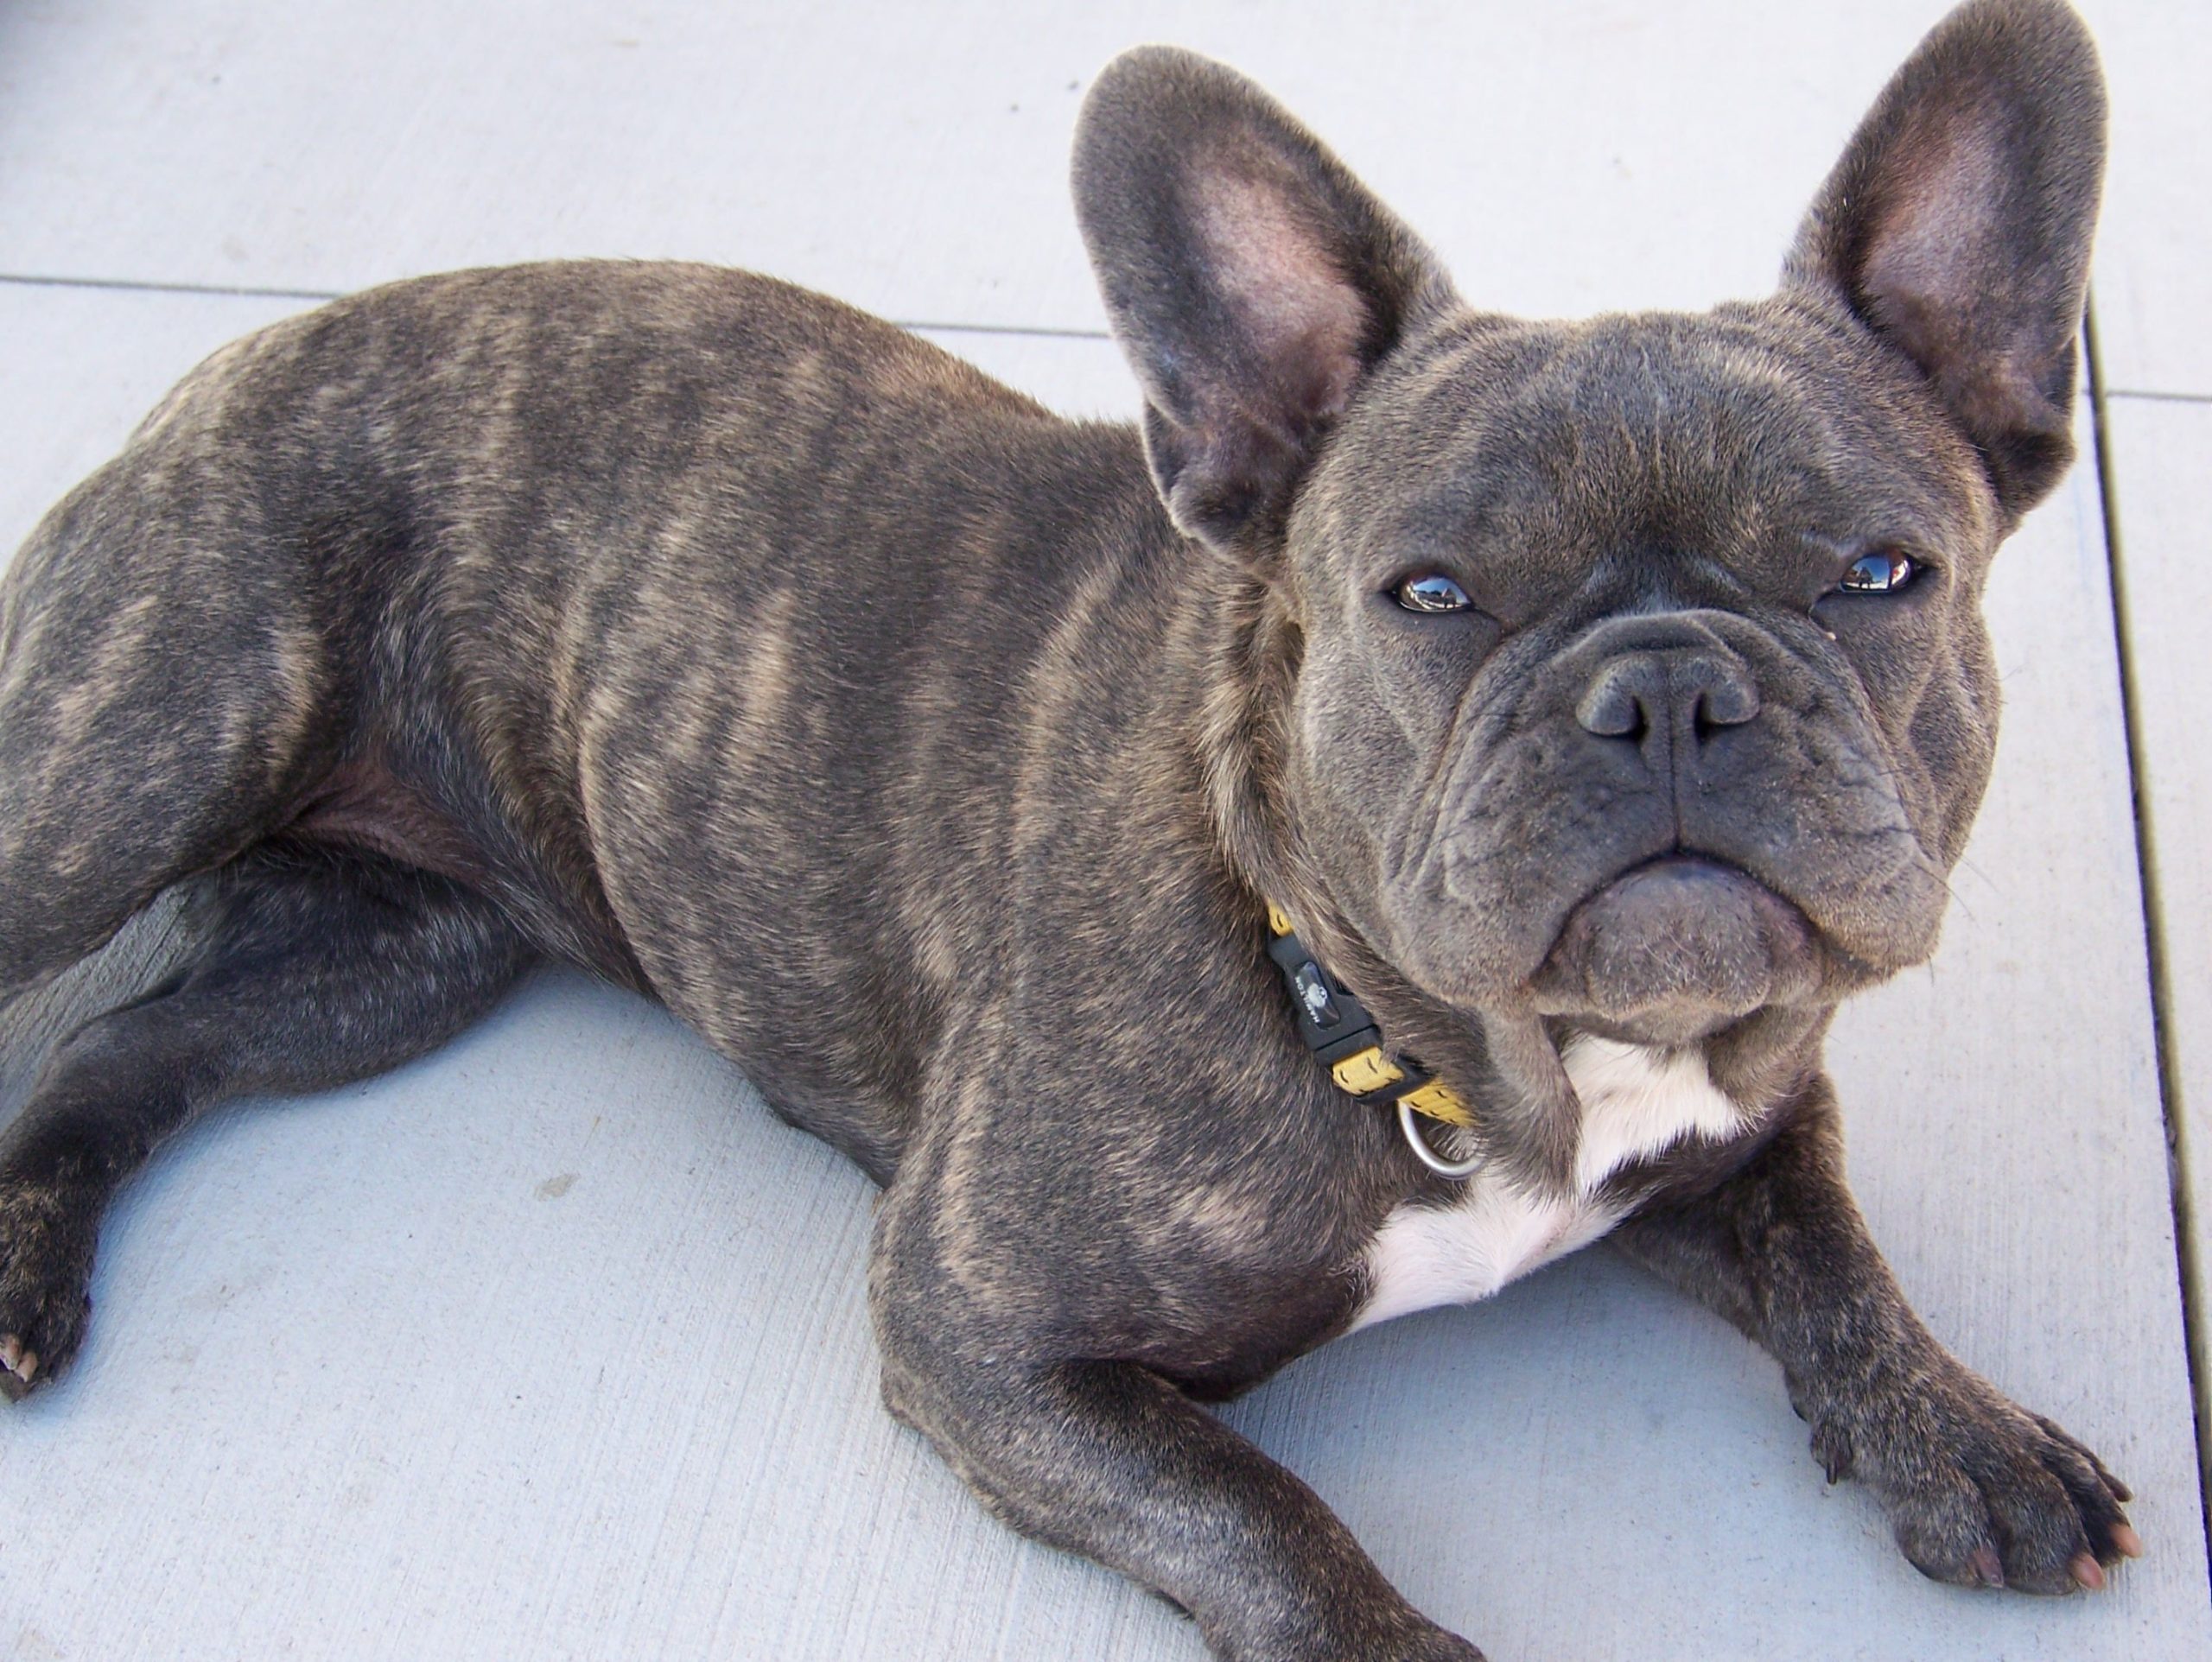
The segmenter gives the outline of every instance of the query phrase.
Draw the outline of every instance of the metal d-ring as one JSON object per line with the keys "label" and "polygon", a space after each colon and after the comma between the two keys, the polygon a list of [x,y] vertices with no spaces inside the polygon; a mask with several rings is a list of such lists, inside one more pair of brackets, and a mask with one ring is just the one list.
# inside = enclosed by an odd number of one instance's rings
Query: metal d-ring
{"label": "metal d-ring", "polygon": [[1465,1160],[1452,1161],[1438,1153],[1419,1126],[1417,1113],[1406,1099],[1401,1098],[1397,1105],[1398,1120],[1407,1140],[1418,1158],[1432,1170],[1448,1179],[1463,1180],[1471,1177],[1485,1162],[1480,1152]]}

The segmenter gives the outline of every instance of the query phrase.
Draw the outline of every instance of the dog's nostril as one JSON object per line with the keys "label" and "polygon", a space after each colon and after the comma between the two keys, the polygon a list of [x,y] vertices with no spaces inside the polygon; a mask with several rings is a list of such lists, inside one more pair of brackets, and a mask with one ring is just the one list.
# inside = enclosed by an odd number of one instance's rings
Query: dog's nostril
{"label": "dog's nostril", "polygon": [[1697,724],[1700,732],[1708,727],[1739,727],[1758,714],[1758,691],[1745,676],[1722,670],[1697,694]]}
{"label": "dog's nostril", "polygon": [[1594,735],[1639,740],[1649,728],[1649,716],[1643,696],[1627,675],[1621,673],[1621,666],[1615,666],[1594,679],[1576,707],[1577,722],[1587,732]]}
{"label": "dog's nostril", "polygon": [[1758,713],[1759,702],[1756,691],[1745,677],[1725,673],[1697,692],[1694,719],[1696,732],[1701,736],[1719,728],[1742,725],[1753,720]]}

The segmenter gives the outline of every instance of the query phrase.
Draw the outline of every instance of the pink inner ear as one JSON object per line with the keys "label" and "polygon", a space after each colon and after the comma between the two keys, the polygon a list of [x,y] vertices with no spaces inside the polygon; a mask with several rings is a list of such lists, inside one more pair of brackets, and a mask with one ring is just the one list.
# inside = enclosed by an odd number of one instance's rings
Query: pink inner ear
{"label": "pink inner ear", "polygon": [[1896,137],[1887,176],[1875,182],[1881,193],[1878,220],[1867,248],[1862,282],[1869,295],[1906,297],[1917,305],[1966,313],[1975,307],[2001,241],[2002,191],[2005,181],[1996,132],[1999,112],[1991,100],[1977,99],[1973,108],[1929,111]]}
{"label": "pink inner ear", "polygon": [[1290,209],[1288,182],[1265,176],[1273,170],[1265,162],[1239,157],[1195,169],[1194,217],[1213,278],[1268,385],[1245,389],[1236,402],[1267,427],[1284,432],[1339,413],[1348,401],[1360,369],[1360,346],[1370,321],[1362,299],[1343,276],[1320,233]]}
{"label": "pink inner ear", "polygon": [[1970,423],[2012,424],[2037,398],[2035,357],[2040,343],[2019,327],[2037,309],[2005,258],[2008,170],[2003,153],[2005,108],[1995,97],[1967,91],[1959,101],[1926,111],[1896,137],[1886,176],[1880,180],[1878,219],[1865,251],[1859,288],[1878,319],[1945,390]]}

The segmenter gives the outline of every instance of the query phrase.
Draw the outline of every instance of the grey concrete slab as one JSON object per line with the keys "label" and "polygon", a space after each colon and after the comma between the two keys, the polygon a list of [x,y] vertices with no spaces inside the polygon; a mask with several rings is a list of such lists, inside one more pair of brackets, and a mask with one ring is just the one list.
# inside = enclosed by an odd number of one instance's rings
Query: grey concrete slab
{"label": "grey concrete slab", "polygon": [[2131,663],[2139,800],[2150,860],[2149,881],[2161,946],[2169,1109],[2177,1124],[2196,1275],[2198,1385],[2205,1414],[2212,1418],[2212,748],[2207,745],[2202,714],[2212,699],[2212,667],[2202,641],[2203,619],[2212,613],[2212,542],[2205,531],[2205,461],[2212,454],[2212,405],[2113,397],[2107,403],[2107,428],[2117,551]]}
{"label": "grey concrete slab", "polygon": [[[105,1242],[94,1337],[76,1373],[0,1423],[0,1654],[86,1657],[1198,1657],[1189,1628],[1110,1575],[1018,1540],[982,1515],[919,1443],[880,1415],[861,1291],[868,1187],[821,1148],[770,1120],[740,1077],[655,1010],[569,974],[544,974],[455,1046],[396,1075],[304,1102],[242,1107],[188,1132],[124,1199]],[[1848,1012],[1837,1042],[1866,1209],[1930,1321],[1977,1367],[2092,1440],[2135,1485],[2149,1556],[2104,1597],[2046,1603],[1934,1588],[1897,1558],[1867,1496],[1823,1486],[1770,1366],[1730,1331],[1601,1253],[1586,1253],[1484,1307],[1386,1325],[1318,1354],[1229,1412],[1321,1489],[1411,1594],[1509,1662],[1557,1658],[2196,1659],[2212,1647],[2100,522],[2086,472],[2022,531],[1993,598],[2012,717],[1994,791],[1936,967]],[[0,330],[52,344],[41,365],[0,361],[0,453],[21,456],[48,428],[118,437],[157,387],[73,376],[75,356],[142,355],[163,380],[242,322],[227,300],[0,291]],[[995,370],[1065,406],[1096,406],[1119,375],[1102,344],[990,337],[973,343]],[[67,474],[11,482],[3,548]]]}
{"label": "grey concrete slab", "polygon": [[2101,352],[2113,389],[2212,396],[2212,213],[2207,206],[2212,178],[2212,117],[2204,95],[2212,83],[2212,8],[2181,0],[2079,0],[2097,34],[2112,94],[2111,156],[2094,279]]}
{"label": "grey concrete slab", "polygon": [[1065,198],[1067,137],[1082,86],[1116,50],[1168,38],[1240,64],[1302,113],[1446,255],[1469,296],[1503,310],[1544,314],[1707,302],[1768,288],[1800,213],[1874,92],[1942,9],[1938,0],[1865,0],[1848,8],[1641,0],[1418,0],[1350,10],[1325,0],[1129,0],[1043,12],[1020,0],[617,4],[601,0],[381,0],[280,7],[267,0],[18,0],[0,12],[0,267],[35,273],[340,291],[419,271],[555,255],[690,256],[764,268],[903,320],[1094,327],[1102,320]]}

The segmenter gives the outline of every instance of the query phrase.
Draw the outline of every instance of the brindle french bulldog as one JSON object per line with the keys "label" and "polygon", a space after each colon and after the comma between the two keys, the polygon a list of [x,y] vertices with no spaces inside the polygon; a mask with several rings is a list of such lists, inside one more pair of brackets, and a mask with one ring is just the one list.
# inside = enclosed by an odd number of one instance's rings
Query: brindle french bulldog
{"label": "brindle french bulldog", "polygon": [[465,273],[385,287],[259,332],[205,363],[32,536],[0,598],[0,997],[87,955],[167,885],[193,880],[187,967],[60,1044],[0,1148],[0,1382],[16,1396],[65,1367],[80,1342],[102,1211],[161,1139],[219,1099],[355,1080],[430,1049],[486,1012],[536,958],[578,962],[667,1004],[742,1066],[779,1113],[846,1151],[885,1188],[870,1278],[886,1401],[1014,1526],[1121,1569],[1189,1611],[1224,1658],[1473,1658],[1405,1602],[1312,1492],[1201,1408],[1363,1323],[1472,1297],[1601,1234],[1726,1316],[1778,1357],[1823,1466],[1870,1483],[1911,1562],[1941,1580],[2062,1593],[2140,1548],[2096,1456],[1953,1360],[1906,1307],[1848,1193],[1822,1038],[1841,998],[1927,957],[1993,756],[1999,695],[1978,601],[1996,547],[2069,464],[2075,348],[2102,159],[2103,95],[2091,42],[2057,0],[1973,0],[1936,29],[1886,89],[1814,205],[1775,296],[1708,313],[1529,324],[1469,308],[1425,247],[1255,86],[1189,53],[1145,47],[1104,71],[1080,117],[1074,195],[1115,329],[1145,390],[1142,428],[1066,422],[898,329],[766,278],[691,266],[588,263]]}

